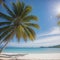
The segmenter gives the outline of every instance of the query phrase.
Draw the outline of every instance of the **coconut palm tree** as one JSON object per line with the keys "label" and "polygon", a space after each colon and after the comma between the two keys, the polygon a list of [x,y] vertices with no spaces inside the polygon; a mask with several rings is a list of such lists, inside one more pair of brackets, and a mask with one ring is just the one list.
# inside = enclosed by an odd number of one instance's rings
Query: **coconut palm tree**
{"label": "coconut palm tree", "polygon": [[22,2],[19,1],[15,3],[13,1],[12,4],[12,10],[4,3],[3,2],[3,6],[6,10],[8,14],[4,14],[3,12],[0,12],[0,18],[2,18],[6,20],[7,21],[0,22],[0,45],[3,44],[5,45],[1,48],[1,52],[6,45],[7,45],[10,40],[12,40],[13,37],[16,36],[18,43],[22,37],[24,40],[24,41],[28,41],[26,40],[28,39],[33,41],[34,40],[36,35],[34,29],[34,28],[39,29],[40,28],[39,25],[34,22],[34,21],[38,21],[38,18],[36,16],[29,14],[32,10],[32,7],[28,5],[27,6]]}

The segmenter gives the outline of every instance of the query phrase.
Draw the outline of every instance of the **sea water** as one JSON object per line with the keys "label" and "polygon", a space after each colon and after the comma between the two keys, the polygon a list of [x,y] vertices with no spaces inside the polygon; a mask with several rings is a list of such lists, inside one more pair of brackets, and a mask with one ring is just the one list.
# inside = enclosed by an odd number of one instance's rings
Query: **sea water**
{"label": "sea water", "polygon": [[3,51],[3,52],[10,53],[60,53],[60,48],[22,48],[16,47],[18,48],[14,47],[13,48],[11,47],[7,47],[9,48],[5,48]]}

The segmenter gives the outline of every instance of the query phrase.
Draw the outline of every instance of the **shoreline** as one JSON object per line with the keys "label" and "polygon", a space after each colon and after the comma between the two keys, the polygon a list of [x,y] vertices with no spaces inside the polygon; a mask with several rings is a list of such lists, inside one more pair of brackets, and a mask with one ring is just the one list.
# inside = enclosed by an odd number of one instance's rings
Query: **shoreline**
{"label": "shoreline", "polygon": [[50,59],[56,60],[60,60],[60,53],[41,53],[37,54],[39,53],[33,53],[35,54],[31,53],[27,54],[21,53],[1,53],[0,55],[0,59],[7,60],[11,59],[15,59],[28,60],[37,60],[42,59],[43,60],[48,59],[52,60]]}

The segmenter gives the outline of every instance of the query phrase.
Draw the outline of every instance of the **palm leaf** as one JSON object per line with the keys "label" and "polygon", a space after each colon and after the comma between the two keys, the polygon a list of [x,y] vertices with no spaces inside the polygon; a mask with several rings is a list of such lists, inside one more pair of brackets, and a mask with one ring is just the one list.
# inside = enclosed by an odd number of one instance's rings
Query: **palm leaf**
{"label": "palm leaf", "polygon": [[32,32],[28,27],[21,25],[23,26],[26,33],[30,40],[34,40],[35,33],[33,36],[34,31]]}
{"label": "palm leaf", "polygon": [[8,16],[8,15],[5,14],[0,12],[0,17],[9,21],[13,21],[13,18]]}
{"label": "palm leaf", "polygon": [[41,29],[40,28],[38,24],[30,23],[25,23],[25,25],[29,27],[33,27],[37,29]]}
{"label": "palm leaf", "polygon": [[12,39],[15,33],[14,30],[10,32],[3,40],[3,42],[5,42]]}
{"label": "palm leaf", "polygon": [[3,37],[4,38],[7,34],[10,34],[8,33],[12,30],[12,26],[9,27],[9,28],[0,35],[0,39],[1,41]]}
{"label": "palm leaf", "polygon": [[26,6],[24,10],[22,11],[21,18],[22,18],[26,16],[31,12],[32,8],[31,6]]}
{"label": "palm leaf", "polygon": [[17,15],[19,16],[21,9],[21,3],[19,1],[16,3]]}
{"label": "palm leaf", "polygon": [[17,17],[18,16],[19,16],[21,9],[21,2],[20,4],[19,0],[18,1],[16,4],[13,2],[12,1],[13,11]]}
{"label": "palm leaf", "polygon": [[22,1],[20,11],[20,13],[18,12],[19,13],[19,17],[21,17],[23,10],[24,12],[25,5]]}
{"label": "palm leaf", "polygon": [[19,43],[21,36],[21,29],[19,25],[15,30],[16,30],[16,36],[18,40]]}
{"label": "palm leaf", "polygon": [[15,32],[13,31],[11,31],[8,35],[7,33],[7,37],[6,35],[4,39],[2,39],[2,41],[0,42],[0,46],[4,41],[4,43],[11,40],[13,37]]}
{"label": "palm leaf", "polygon": [[0,22],[0,26],[4,25],[8,25],[12,23],[10,22]]}
{"label": "palm leaf", "polygon": [[[0,48],[0,54],[9,42],[10,40],[7,40],[5,41],[5,39],[9,39],[12,38],[11,34],[7,36],[6,38],[3,40],[0,45],[4,42],[5,43],[4,46],[2,48]],[[12,32],[13,33],[13,32]],[[10,37],[9,37],[10,36]],[[5,42],[4,41],[5,41]]]}
{"label": "palm leaf", "polygon": [[29,15],[31,16],[24,17],[23,20],[24,22],[33,21],[33,20],[36,21],[39,19],[35,16],[33,15]]}
{"label": "palm leaf", "polygon": [[21,31],[20,35],[21,33],[21,36],[24,40],[26,42],[28,37],[25,31],[23,26],[21,24],[20,28],[21,30],[19,31]]}
{"label": "palm leaf", "polygon": [[7,28],[8,30],[10,26],[7,26],[0,28],[0,33],[1,33],[7,30]]}
{"label": "palm leaf", "polygon": [[10,14],[12,18],[13,17],[14,19],[15,15],[8,7],[4,2],[3,4],[4,8],[6,9],[9,14],[9,16]]}
{"label": "palm leaf", "polygon": [[21,3],[20,4],[19,0],[18,1],[16,4],[17,8],[18,15],[19,17],[24,9],[25,4],[23,2]]}
{"label": "palm leaf", "polygon": [[14,29],[13,30],[9,29],[11,30],[6,31],[2,34],[0,38],[1,40],[0,41],[0,45],[4,42],[6,42],[10,40],[12,39],[10,38],[13,38],[15,32],[14,31],[13,33]]}
{"label": "palm leaf", "polygon": [[17,15],[20,16],[24,8],[25,3],[24,5],[23,1],[21,4],[19,1],[19,0],[18,1],[16,4],[13,2],[12,1],[13,10],[16,15],[17,17]]}
{"label": "palm leaf", "polygon": [[17,16],[18,12],[17,14],[17,7],[15,3],[13,2],[12,1],[12,6],[14,14]]}
{"label": "palm leaf", "polygon": [[22,37],[26,43],[26,40],[27,42],[28,37],[26,33],[27,32],[22,31]]}
{"label": "palm leaf", "polygon": [[28,27],[27,28],[30,33],[30,39],[33,40],[34,40],[36,36],[34,35],[36,35],[33,29]]}

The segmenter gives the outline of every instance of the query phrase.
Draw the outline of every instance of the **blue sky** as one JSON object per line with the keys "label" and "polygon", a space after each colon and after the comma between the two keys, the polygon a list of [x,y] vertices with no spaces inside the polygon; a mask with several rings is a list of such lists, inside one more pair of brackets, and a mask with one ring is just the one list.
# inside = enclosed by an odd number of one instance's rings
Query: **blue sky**
{"label": "blue sky", "polygon": [[[36,35],[37,35],[36,40],[32,42],[31,41],[27,41],[27,43],[25,43],[24,41],[22,41],[19,44],[18,43],[16,44],[16,41],[15,40],[17,39],[14,37],[13,41],[12,42],[10,42],[10,44],[11,46],[15,46],[15,45],[18,46],[19,45],[20,48],[22,46],[22,47],[39,47],[39,46],[52,46],[52,45],[59,45],[60,44],[60,28],[57,26],[57,17],[56,16],[60,13],[60,0],[22,0],[23,2],[25,2],[26,5],[31,5],[32,6],[32,12],[31,12],[32,15],[36,15],[38,17],[38,21],[37,22],[40,25],[41,29],[40,30],[35,30],[36,31]],[[6,0],[6,3],[11,8],[11,6],[10,5],[12,1],[16,2],[16,0]],[[7,14],[6,11],[0,6],[0,11],[4,12],[5,13]],[[28,44],[31,44],[28,46]],[[21,0],[20,0],[21,1]],[[1,20],[1,19],[0,19]],[[13,42],[14,42],[14,43]],[[13,43],[13,44],[12,43]],[[9,44],[8,44],[9,45]]]}

